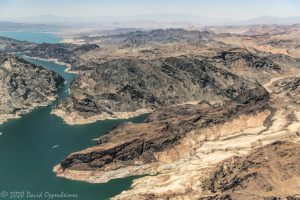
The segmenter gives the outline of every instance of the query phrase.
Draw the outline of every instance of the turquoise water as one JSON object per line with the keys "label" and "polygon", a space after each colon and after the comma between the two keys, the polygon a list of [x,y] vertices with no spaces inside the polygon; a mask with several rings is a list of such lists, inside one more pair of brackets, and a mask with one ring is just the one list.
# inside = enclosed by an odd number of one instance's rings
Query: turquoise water
{"label": "turquoise water", "polygon": [[16,32],[4,31],[0,31],[0,36],[2,36],[18,40],[25,41],[33,42],[38,43],[56,43],[60,42],[61,38],[58,36],[54,34],[39,32]]}
{"label": "turquoise water", "polygon": [[27,57],[22,56],[22,54],[16,54],[21,57],[22,57],[26,60],[32,63],[37,65],[42,66],[48,69],[56,72],[61,75],[62,75],[66,82],[65,86],[59,91],[59,95],[60,99],[63,99],[67,97],[68,95],[68,89],[72,80],[74,79],[76,75],[71,73],[66,73],[65,71],[66,67],[55,63],[43,60],[32,59]]}
{"label": "turquoise water", "polygon": [[[55,165],[72,152],[77,151],[96,144],[92,139],[97,138],[113,128],[115,126],[123,122],[128,121],[136,123],[142,122],[146,117],[145,115],[128,120],[112,120],[102,121],[91,124],[70,126],[63,123],[62,119],[50,114],[51,110],[51,106],[41,108],[37,109],[19,119],[12,120],[0,126],[0,130],[1,134],[0,139],[0,196],[2,191],[11,192],[25,192],[25,197],[18,199],[34,199],[32,198],[25,198],[28,193],[35,194],[45,194],[48,192],[54,194],[60,194],[63,192],[69,194],[74,194],[78,196],[77,198],[63,198],[66,199],[91,200],[103,200],[116,195],[129,188],[134,177],[114,180],[104,184],[91,184],[83,182],[72,181],[56,177],[52,170]],[[67,80],[67,84],[60,92],[60,97],[64,99],[67,95],[67,89],[74,76],[73,74],[65,73],[63,66],[51,62],[28,59],[27,60],[36,64],[41,65],[59,73]],[[44,197],[38,199],[47,199]],[[53,198],[57,200],[62,198]]]}

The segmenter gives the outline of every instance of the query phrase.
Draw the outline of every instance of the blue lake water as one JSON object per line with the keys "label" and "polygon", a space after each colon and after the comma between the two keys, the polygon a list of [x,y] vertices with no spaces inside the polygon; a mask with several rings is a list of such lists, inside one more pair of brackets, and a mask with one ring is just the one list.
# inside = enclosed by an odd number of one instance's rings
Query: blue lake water
{"label": "blue lake water", "polygon": [[[60,118],[50,114],[53,105],[48,106],[36,109],[32,112],[21,117],[20,119],[12,120],[0,126],[0,155],[0,191],[8,192],[8,196],[12,192],[24,192],[26,196],[19,199],[33,199],[27,196],[29,194],[46,194],[47,192],[53,194],[60,194],[62,193],[79,196],[76,198],[65,198],[63,199],[92,200],[104,200],[114,196],[125,190],[130,188],[132,181],[135,177],[113,180],[104,184],[92,184],[84,182],[73,181],[57,177],[52,171],[53,167],[60,162],[63,158],[71,153],[97,144],[92,140],[104,134],[115,126],[123,122],[130,121],[134,123],[140,123],[147,117],[145,115],[127,120],[107,120],[85,125],[76,125],[71,126],[64,123]],[[71,81],[75,75],[64,72],[65,67],[51,62],[25,58],[29,61],[35,64],[43,66],[59,73],[64,77],[67,83],[60,91],[59,95],[61,99],[66,98],[68,94],[67,90]],[[13,199],[8,197],[0,199]],[[46,199],[46,197],[38,198],[39,199]],[[57,200],[62,198],[53,198]]]}
{"label": "blue lake water", "polygon": [[5,31],[0,31],[0,36],[2,36],[18,40],[25,41],[33,42],[38,43],[56,43],[60,42],[61,38],[57,35],[49,33],[37,32],[23,32]]}

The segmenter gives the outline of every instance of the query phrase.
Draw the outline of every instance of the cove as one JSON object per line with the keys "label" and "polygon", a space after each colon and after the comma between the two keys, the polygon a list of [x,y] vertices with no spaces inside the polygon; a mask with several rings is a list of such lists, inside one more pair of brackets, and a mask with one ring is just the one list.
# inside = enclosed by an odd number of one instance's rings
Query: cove
{"label": "cove", "polygon": [[[36,109],[30,113],[23,116],[19,119],[9,121],[0,126],[0,155],[0,191],[15,192],[13,191],[36,193],[46,192],[58,194],[65,193],[78,195],[78,198],[64,198],[67,199],[90,200],[103,200],[115,196],[124,190],[129,189],[134,177],[113,180],[104,184],[93,184],[82,182],[68,180],[56,177],[52,170],[55,165],[72,152],[78,151],[96,144],[93,140],[104,134],[115,126],[123,122],[130,121],[134,123],[141,123],[146,117],[146,115],[126,120],[112,120],[100,121],[92,124],[71,126],[66,124],[59,118],[49,113],[56,102],[51,105]],[[75,75],[65,72],[65,67],[49,61],[44,61],[28,58],[24,58],[28,61],[60,73],[67,81],[64,87],[60,90],[59,95],[61,99],[66,98],[68,94],[67,91],[70,83]]]}

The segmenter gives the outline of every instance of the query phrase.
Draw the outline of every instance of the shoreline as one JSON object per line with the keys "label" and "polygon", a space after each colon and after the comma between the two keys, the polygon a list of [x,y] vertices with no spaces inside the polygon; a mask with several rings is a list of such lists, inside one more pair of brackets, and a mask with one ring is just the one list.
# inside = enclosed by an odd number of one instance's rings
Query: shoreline
{"label": "shoreline", "polygon": [[71,70],[71,66],[72,68],[71,64],[60,61],[58,59],[52,58],[46,59],[38,57],[35,57],[31,56],[23,55],[25,58],[38,60],[42,61],[46,61],[55,63],[56,64],[65,66],[66,70],[65,68],[65,73],[76,74],[78,74],[78,72],[73,70]]}
{"label": "shoreline", "polygon": [[65,123],[69,125],[81,125],[94,123],[99,121],[110,120],[117,120],[134,118],[144,114],[148,114],[152,112],[153,112],[153,110],[147,109],[141,109],[131,112],[114,112],[113,114],[109,114],[105,113],[106,114],[95,115],[91,117],[86,118],[81,116],[76,112],[71,113],[69,114],[60,109],[53,109],[50,114],[52,114],[56,116],[61,118],[64,122]]}
{"label": "shoreline", "polygon": [[43,102],[39,103],[35,103],[33,104],[29,107],[14,114],[0,114],[0,125],[2,125],[8,122],[9,121],[22,118],[22,116],[30,113],[37,109],[49,106],[55,101],[59,98],[58,97],[57,95],[53,97],[48,97],[48,101]]}
{"label": "shoreline", "polygon": [[119,179],[124,179],[133,176],[153,175],[157,174],[156,170],[159,166],[159,163],[153,163],[155,164],[151,164],[139,166],[131,166],[127,168],[123,168],[117,169],[110,171],[83,171],[67,169],[63,171],[60,166],[60,164],[56,165],[53,167],[53,171],[56,175],[58,177],[63,178],[69,180],[85,182],[96,184],[106,183],[112,180]]}
{"label": "shoreline", "polygon": [[64,43],[77,45],[81,45],[85,44],[84,40],[81,39],[77,40],[73,38],[69,37],[64,37],[66,38],[62,38],[60,41],[60,43]]}
{"label": "shoreline", "polygon": [[[53,109],[50,114],[56,115],[56,116],[61,118],[64,122],[65,123],[69,125],[82,125],[94,123],[99,121],[110,120],[117,120],[134,118],[144,114],[149,114],[153,112],[154,110],[144,108],[146,109],[139,109],[135,111],[129,112],[112,112],[112,114],[107,114],[107,113],[96,115],[86,118],[77,113],[78,112],[67,113],[61,109]],[[173,105],[171,106],[182,105],[186,105],[188,104],[193,105],[201,103],[201,101],[188,101],[179,104]],[[219,101],[212,101],[211,104],[217,103]]]}
{"label": "shoreline", "polygon": [[8,121],[21,118],[21,115],[15,114],[3,114],[1,115],[0,116],[0,125],[2,125],[8,122]]}

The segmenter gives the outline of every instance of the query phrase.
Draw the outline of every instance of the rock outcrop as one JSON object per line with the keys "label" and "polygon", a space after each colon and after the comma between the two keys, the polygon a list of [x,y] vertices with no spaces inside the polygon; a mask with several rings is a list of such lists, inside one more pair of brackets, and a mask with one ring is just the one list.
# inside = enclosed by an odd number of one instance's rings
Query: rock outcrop
{"label": "rock outcrop", "polygon": [[294,99],[299,101],[300,89],[300,77],[289,77],[291,78],[286,78],[279,81],[274,84],[274,92],[279,93],[283,93],[284,95],[288,95],[291,99],[294,98]]}
{"label": "rock outcrop", "polygon": [[36,107],[48,105],[51,102],[56,99],[58,90],[64,83],[64,79],[58,74],[54,72],[32,64],[20,58],[10,55],[0,54],[0,85],[1,89],[0,96],[1,101],[0,108],[0,123],[12,118],[16,118],[20,115],[28,112]]}
{"label": "rock outcrop", "polygon": [[246,79],[252,81],[256,81],[263,82],[271,77],[276,75],[281,74],[286,70],[277,63],[273,61],[277,60],[280,62],[288,62],[286,61],[292,62],[288,58],[271,55],[266,56],[264,55],[258,55],[262,52],[254,53],[249,51],[245,49],[239,48],[228,48],[230,49],[221,50],[217,51],[215,56],[208,58],[209,62],[215,63],[216,66],[223,67],[229,71]]}
{"label": "rock outcrop", "polygon": [[211,59],[215,60],[223,61],[224,65],[230,68],[238,67],[242,64],[245,65],[241,67],[248,68],[252,68],[258,70],[262,70],[266,71],[271,70],[276,71],[280,71],[281,69],[279,65],[273,62],[268,58],[264,57],[261,57],[250,52],[244,49],[236,48],[234,49],[230,49],[226,51],[223,51],[217,53],[219,54]]}

